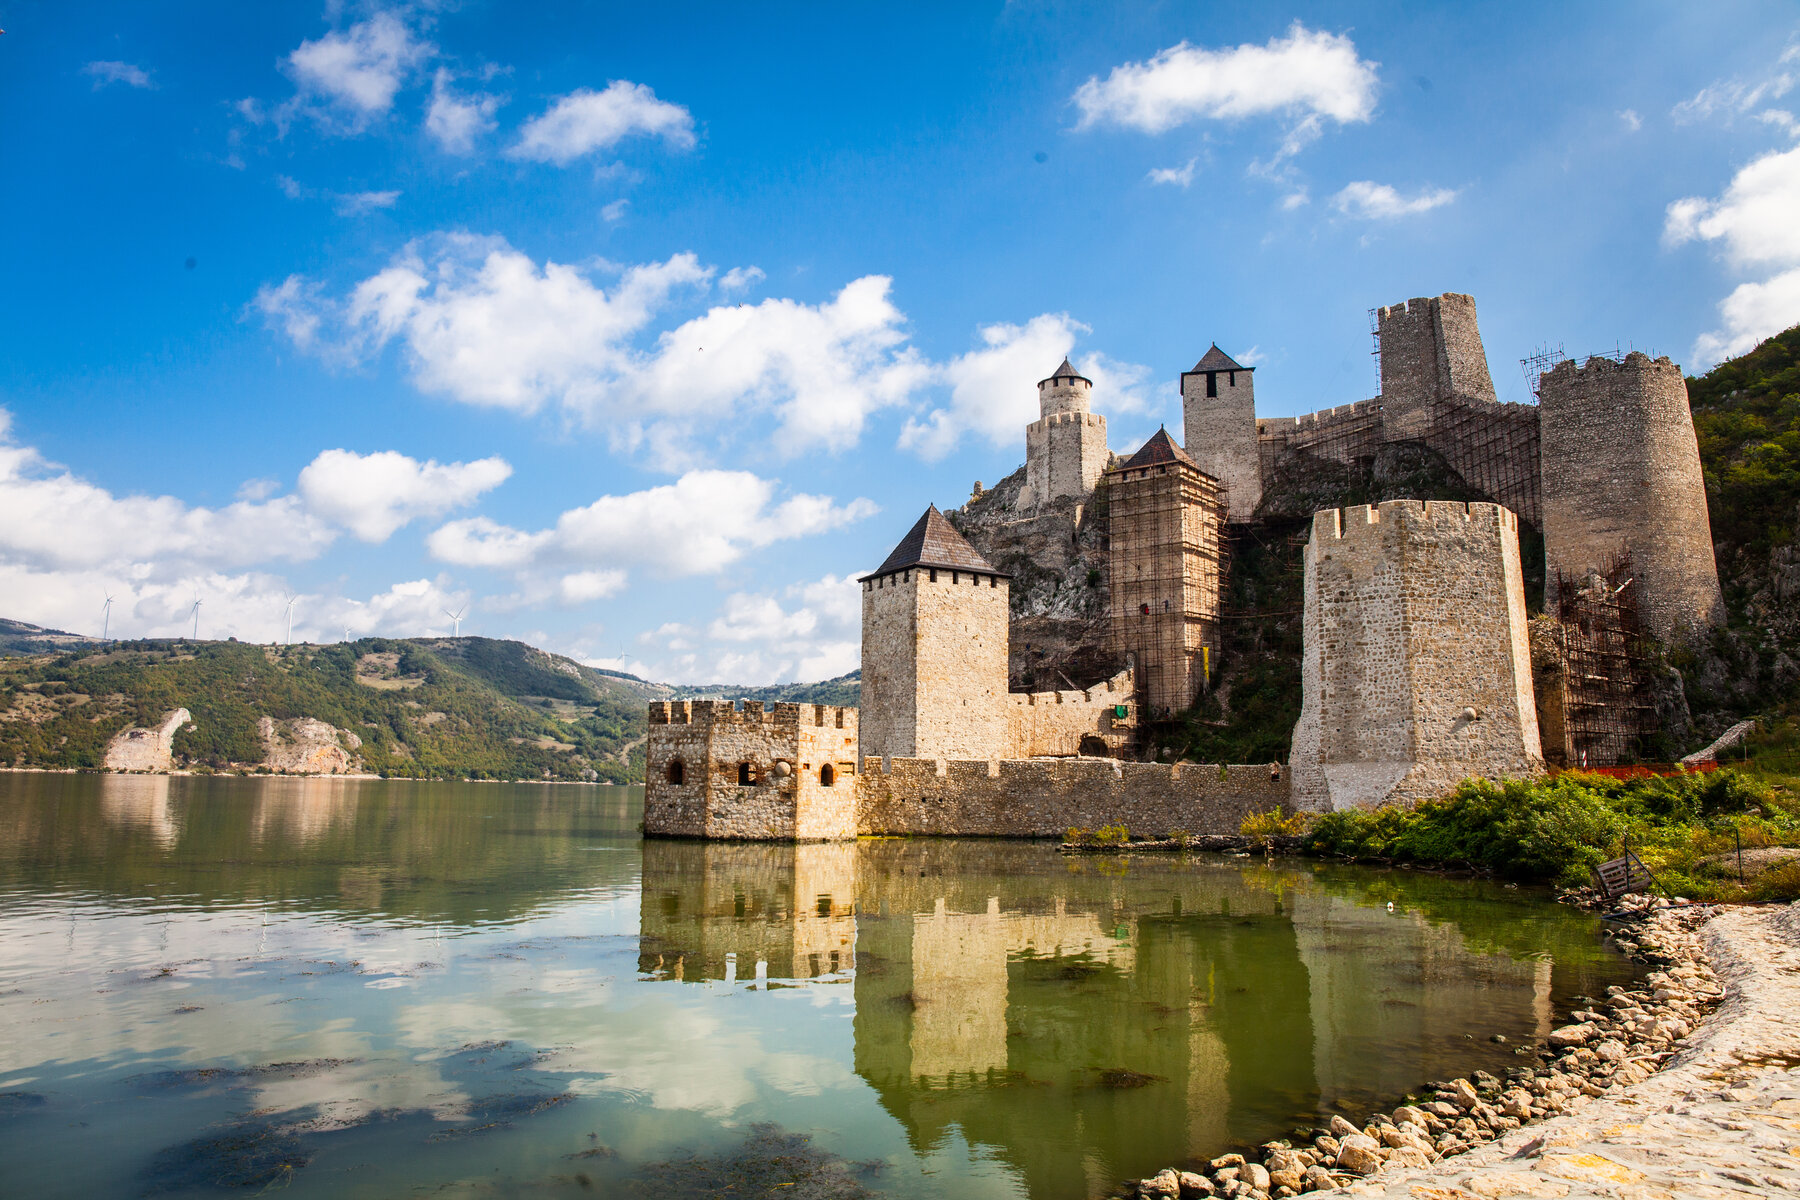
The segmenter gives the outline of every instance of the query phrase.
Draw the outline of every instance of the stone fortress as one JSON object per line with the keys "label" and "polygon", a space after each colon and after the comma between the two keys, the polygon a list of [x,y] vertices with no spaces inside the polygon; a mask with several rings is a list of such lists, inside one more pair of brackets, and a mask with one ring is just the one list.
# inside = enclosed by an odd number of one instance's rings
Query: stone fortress
{"label": "stone fortress", "polygon": [[[1088,687],[1018,691],[1014,575],[995,567],[934,505],[863,585],[861,711],[809,705],[684,701],[650,705],[645,833],[703,838],[829,840],[888,833],[1043,836],[1119,823],[1140,834],[1234,832],[1249,813],[1414,802],[1465,779],[1532,776],[1552,763],[1616,762],[1659,718],[1648,693],[1645,639],[1673,646],[1700,637],[1723,616],[1697,448],[1680,368],[1641,353],[1557,364],[1538,377],[1536,405],[1498,402],[1469,296],[1448,294],[1376,310],[1380,396],[1291,419],[1256,415],[1254,372],[1213,345],[1181,380],[1184,446],[1162,430],[1123,461],[1105,451],[1105,418],[1089,411],[1093,385],[1066,360],[1038,386],[1041,418],[1027,427],[1027,464],[1004,519],[1062,558],[1101,524],[1108,544],[1102,636],[1116,669]],[[1287,764],[1231,765],[1132,761],[1146,724],[1185,710],[1213,685],[1233,538],[1253,529],[1282,479],[1333,464],[1354,468],[1401,444],[1427,448],[1487,501],[1393,500],[1315,513],[1305,547],[1301,710]],[[1522,527],[1542,537],[1546,620],[1528,622]]]}

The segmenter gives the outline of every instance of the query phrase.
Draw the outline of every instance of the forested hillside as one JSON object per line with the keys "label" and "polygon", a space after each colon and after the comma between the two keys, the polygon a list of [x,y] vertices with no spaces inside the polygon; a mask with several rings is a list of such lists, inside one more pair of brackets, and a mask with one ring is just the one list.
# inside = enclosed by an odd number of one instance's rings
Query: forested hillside
{"label": "forested hillside", "polygon": [[174,739],[177,765],[216,770],[255,768],[267,750],[257,725],[262,718],[321,720],[362,740],[356,753],[366,770],[390,776],[625,781],[641,777],[645,703],[668,689],[617,673],[601,672],[516,642],[471,638],[412,640],[364,639],[353,643],[275,647],[226,642],[154,641],[82,646],[57,655],[0,659],[0,765],[98,768],[114,735],[127,727],[155,725],[170,709],[187,708],[194,722]]}

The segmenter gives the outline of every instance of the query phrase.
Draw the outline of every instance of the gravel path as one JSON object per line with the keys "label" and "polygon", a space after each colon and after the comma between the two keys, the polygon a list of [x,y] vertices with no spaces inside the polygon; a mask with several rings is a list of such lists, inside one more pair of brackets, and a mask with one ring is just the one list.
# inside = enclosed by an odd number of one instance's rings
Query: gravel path
{"label": "gravel path", "polygon": [[1506,1197],[1630,1200],[1678,1200],[1800,1194],[1800,903],[1784,907],[1724,909],[1697,932],[1727,997],[1681,1048],[1665,1069],[1632,1086],[1577,1100],[1573,1112],[1509,1132],[1499,1139],[1424,1168],[1387,1168],[1378,1176],[1321,1194],[1381,1197],[1396,1200],[1495,1200]]}

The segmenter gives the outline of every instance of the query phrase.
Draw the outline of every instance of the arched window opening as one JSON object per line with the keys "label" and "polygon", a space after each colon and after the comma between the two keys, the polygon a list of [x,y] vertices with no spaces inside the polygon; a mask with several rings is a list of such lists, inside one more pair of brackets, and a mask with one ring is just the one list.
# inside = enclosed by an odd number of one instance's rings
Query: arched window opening
{"label": "arched window opening", "polygon": [[671,761],[668,765],[666,773],[667,780],[670,784],[679,786],[685,783],[685,763],[678,758]]}
{"label": "arched window opening", "polygon": [[739,763],[738,782],[739,786],[751,786],[755,782],[752,765],[748,762]]}
{"label": "arched window opening", "polygon": [[821,786],[830,787],[834,786],[836,774],[834,766],[830,763],[821,766],[820,777]]}

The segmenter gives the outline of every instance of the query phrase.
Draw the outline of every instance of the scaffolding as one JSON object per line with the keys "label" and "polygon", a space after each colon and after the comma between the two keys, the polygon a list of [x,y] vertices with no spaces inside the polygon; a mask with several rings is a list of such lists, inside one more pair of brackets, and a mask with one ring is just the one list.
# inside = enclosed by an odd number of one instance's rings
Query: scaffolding
{"label": "scaffolding", "polygon": [[1379,308],[1369,308],[1368,313],[1369,327],[1373,345],[1371,353],[1375,372],[1375,387],[1371,395],[1378,396],[1383,394],[1383,381],[1381,373],[1381,346]]}
{"label": "scaffolding", "polygon": [[1133,657],[1142,703],[1148,712],[1178,712],[1188,707],[1209,685],[1218,663],[1220,603],[1229,559],[1225,539],[1225,497],[1217,481],[1183,458],[1142,464],[1138,458],[1108,474],[1108,507],[1111,622],[1115,651]]}
{"label": "scaffolding", "polygon": [[1521,369],[1527,383],[1528,389],[1535,400],[1539,394],[1541,377],[1560,363],[1569,359],[1562,345],[1558,343],[1553,349],[1546,344],[1540,347],[1536,353],[1520,360]]}
{"label": "scaffolding", "polygon": [[1535,528],[1542,528],[1539,459],[1540,429],[1537,412],[1531,407],[1459,400],[1438,400],[1433,406],[1431,431],[1424,440],[1429,447],[1442,455],[1468,485],[1507,507]]}
{"label": "scaffolding", "polygon": [[1644,648],[1629,553],[1618,555],[1604,572],[1576,578],[1557,572],[1557,618],[1562,624],[1560,738],[1554,737],[1557,713],[1552,713],[1551,732],[1571,768],[1606,766],[1641,760],[1659,724]]}

